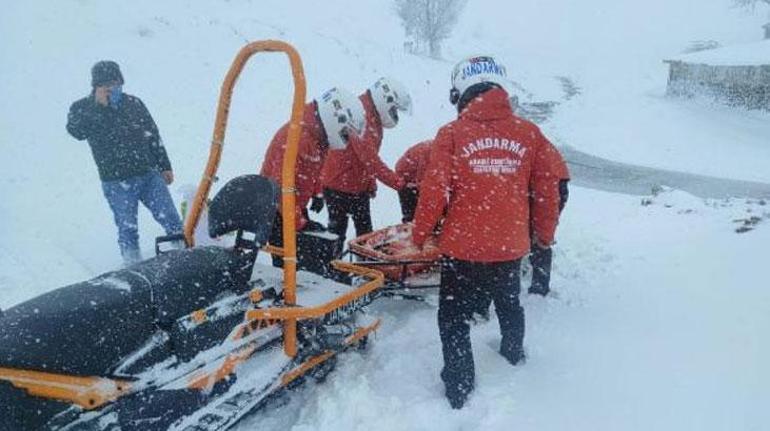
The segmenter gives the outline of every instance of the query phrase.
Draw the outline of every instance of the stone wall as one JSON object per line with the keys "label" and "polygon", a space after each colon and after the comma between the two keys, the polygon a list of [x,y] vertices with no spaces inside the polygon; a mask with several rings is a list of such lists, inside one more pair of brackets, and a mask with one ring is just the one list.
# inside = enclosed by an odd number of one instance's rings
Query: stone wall
{"label": "stone wall", "polygon": [[741,106],[751,109],[759,109],[770,110],[770,65],[752,66],[714,66],[702,64],[692,64],[679,61],[666,61],[670,66],[667,93],[672,96],[683,97],[693,97],[697,95],[712,97],[724,103],[735,106]]}

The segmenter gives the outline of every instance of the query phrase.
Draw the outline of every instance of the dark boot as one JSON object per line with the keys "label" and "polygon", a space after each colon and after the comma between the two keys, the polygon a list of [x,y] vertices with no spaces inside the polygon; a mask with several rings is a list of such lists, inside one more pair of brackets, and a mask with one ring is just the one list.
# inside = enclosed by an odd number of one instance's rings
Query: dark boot
{"label": "dark boot", "polygon": [[456,375],[450,375],[445,368],[441,374],[442,379],[445,383],[445,395],[450,404],[453,409],[460,409],[465,405],[470,394],[474,389],[473,376],[466,375],[462,376]]}
{"label": "dark boot", "polygon": [[447,398],[452,409],[458,410],[462,408],[467,401],[469,394],[463,391],[455,390],[451,390],[447,387],[445,394]]}
{"label": "dark boot", "polygon": [[509,339],[503,338],[501,342],[500,349],[500,353],[510,364],[515,366],[524,364],[526,361],[526,355],[524,350],[521,344],[512,342]]}
{"label": "dark boot", "polygon": [[536,294],[545,296],[549,293],[550,287],[550,278],[552,262],[552,250],[550,247],[546,249],[533,245],[530,256],[530,260],[532,267],[532,281],[528,291],[529,294]]}

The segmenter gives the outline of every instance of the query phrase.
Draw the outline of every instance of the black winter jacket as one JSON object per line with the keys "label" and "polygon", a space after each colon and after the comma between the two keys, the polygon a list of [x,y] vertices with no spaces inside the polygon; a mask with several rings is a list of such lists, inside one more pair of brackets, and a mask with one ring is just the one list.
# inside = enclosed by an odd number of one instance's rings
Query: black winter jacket
{"label": "black winter jacket", "polygon": [[156,125],[148,110],[138,97],[125,94],[118,108],[99,105],[95,100],[93,95],[73,102],[68,115],[67,130],[75,139],[88,141],[102,181],[122,180],[145,174],[153,170],[164,171],[172,169]]}

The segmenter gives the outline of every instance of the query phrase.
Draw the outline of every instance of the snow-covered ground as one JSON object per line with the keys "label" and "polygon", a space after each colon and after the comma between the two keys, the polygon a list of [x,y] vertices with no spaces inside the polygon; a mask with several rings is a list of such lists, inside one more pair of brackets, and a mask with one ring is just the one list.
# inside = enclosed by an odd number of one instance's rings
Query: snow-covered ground
{"label": "snow-covered ground", "polygon": [[[654,0],[636,3],[599,0],[589,3],[564,0],[471,0],[444,50],[445,62],[404,54],[402,33],[390,1],[262,1],[41,1],[9,2],[0,15],[0,150],[0,307],[5,308],[50,289],[97,275],[119,265],[114,229],[87,144],[73,140],[64,129],[69,104],[89,91],[89,67],[100,58],[118,60],[126,78],[125,91],[142,97],[157,121],[176,172],[175,194],[186,184],[197,184],[207,155],[219,87],[232,58],[245,41],[272,38],[291,41],[303,56],[310,97],[336,84],[358,93],[381,75],[394,75],[411,89],[416,109],[397,129],[387,131],[381,155],[391,165],[410,144],[429,137],[454,114],[448,99],[448,76],[454,60],[471,53],[494,53],[506,62],[511,78],[525,89],[524,100],[552,100],[561,102],[543,130],[558,143],[618,161],[724,177],[770,182],[770,115],[663,97],[667,71],[662,59],[676,55],[693,40],[716,39],[726,45],[759,39],[762,19],[728,7],[728,1]],[[769,361],[770,297],[765,283],[769,216],[749,233],[736,234],[733,220],[770,213],[768,206],[740,201],[706,202],[672,191],[642,207],[639,198],[574,188],[560,228],[554,283],[556,298],[527,298],[529,363],[514,370],[497,356],[495,320],[474,329],[478,388],[466,410],[451,412],[443,399],[438,372],[441,365],[434,307],[409,302],[381,303],[372,310],[385,316],[385,324],[368,354],[347,356],[325,384],[311,387],[242,427],[313,429],[765,429],[770,420]],[[236,89],[220,178],[257,170],[270,137],[289,114],[291,87],[286,60],[275,55],[256,57]],[[382,185],[373,206],[376,227],[398,221],[396,194]],[[148,256],[159,229],[143,211],[140,220],[143,249]],[[558,77],[568,77],[581,92],[568,101]]]}
{"label": "snow-covered ground", "polygon": [[545,299],[523,295],[527,319],[527,364],[514,368],[498,355],[499,333],[496,318],[472,329],[478,388],[462,412],[449,411],[439,378],[441,349],[434,306],[407,300],[378,304],[373,311],[387,317],[368,353],[344,357],[330,381],[297,395],[288,405],[246,422],[239,430],[246,431],[259,424],[296,429],[439,430],[762,430],[767,428],[770,375],[766,367],[770,352],[764,335],[770,326],[770,293],[762,276],[767,254],[763,247],[770,238],[769,226],[741,235],[734,233],[734,219],[745,218],[748,212],[770,215],[770,207],[735,201],[706,202],[680,192],[665,192],[643,206],[641,199],[576,188],[565,212],[560,243],[555,256],[554,297]]}

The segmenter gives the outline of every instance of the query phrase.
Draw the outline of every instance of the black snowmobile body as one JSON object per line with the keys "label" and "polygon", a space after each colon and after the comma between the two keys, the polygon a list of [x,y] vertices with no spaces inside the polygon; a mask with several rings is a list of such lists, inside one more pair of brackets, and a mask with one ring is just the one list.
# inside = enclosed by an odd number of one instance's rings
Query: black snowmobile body
{"label": "black snowmobile body", "polygon": [[82,376],[124,374],[129,375],[147,363],[123,364],[124,359],[147,343],[157,331],[165,331],[173,341],[173,351],[157,352],[160,360],[173,354],[188,357],[199,349],[199,345],[221,337],[201,337],[196,334],[195,340],[185,338],[179,319],[196,310],[203,309],[222,296],[242,294],[247,291],[253,262],[251,257],[234,250],[215,247],[206,247],[190,250],[174,250],[126,269],[108,273],[91,280],[57,289],[7,310],[0,324],[0,362],[5,367]]}
{"label": "black snowmobile body", "polygon": [[[0,363],[3,368],[26,370],[81,377],[100,376],[127,380],[154,365],[171,359],[182,362],[192,359],[197,353],[220,344],[243,318],[249,298],[241,300],[242,307],[233,307],[228,315],[220,316],[216,323],[203,324],[193,327],[185,325],[188,316],[194,311],[207,308],[219,299],[241,296],[249,290],[248,281],[252,267],[251,257],[234,250],[207,247],[188,250],[175,250],[126,269],[105,274],[92,280],[57,289],[7,310],[0,324]],[[13,420],[6,429],[41,429],[57,410],[21,409],[12,403],[0,402],[0,421]],[[1,389],[0,398],[7,392],[20,390],[6,385]],[[63,411],[67,404],[57,403]]]}
{"label": "black snowmobile body", "polygon": [[[276,210],[277,186],[263,177],[253,175],[236,178],[223,187],[209,206],[209,233],[213,238],[237,230],[235,246],[227,248],[212,246],[169,251],[141,263],[46,293],[7,310],[0,317],[0,430],[95,431],[223,430],[308,373],[327,373],[335,353],[366,340],[366,335],[377,328],[380,321],[359,323],[359,310],[374,298],[357,287],[328,280],[329,262],[299,262],[299,267],[318,268],[321,275],[302,272],[297,285],[298,304],[314,316],[298,325],[299,353],[292,358],[283,353],[280,313],[283,299],[282,270],[255,262],[260,245],[266,242]],[[263,310],[268,316],[248,319],[248,313]],[[235,367],[251,368],[250,373],[238,374]]]}
{"label": "black snowmobile body", "polygon": [[[216,236],[237,229],[236,247],[226,248],[212,246],[170,251],[122,270],[107,273],[91,280],[57,289],[5,310],[0,318],[0,368],[42,376],[65,376],[70,379],[102,377],[105,383],[131,386],[144,379],[140,384],[150,388],[161,379],[145,376],[160,364],[185,364],[203,352],[221,345],[244,320],[244,312],[254,306],[248,294],[255,286],[250,282],[259,243],[264,243],[270,230],[277,203],[277,188],[274,183],[255,175],[237,178],[226,185],[211,204],[210,232]],[[66,412],[97,407],[102,400],[85,400],[73,410],[73,403],[60,399],[49,389],[39,397],[29,396],[29,388],[15,386],[0,376],[0,430],[56,429],[56,416],[67,416]],[[195,407],[200,391],[182,389],[165,395],[180,398],[171,403],[177,410],[180,406]],[[160,406],[151,391],[139,390],[136,397],[119,398],[119,403],[137,403]],[[253,233],[254,239],[244,240],[245,232]],[[159,421],[166,414],[160,410],[156,415]],[[264,294],[267,299],[275,290]]]}

